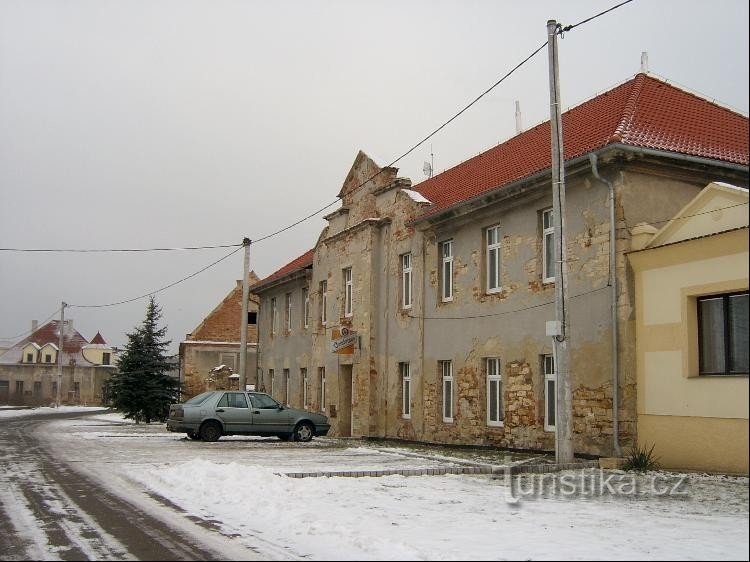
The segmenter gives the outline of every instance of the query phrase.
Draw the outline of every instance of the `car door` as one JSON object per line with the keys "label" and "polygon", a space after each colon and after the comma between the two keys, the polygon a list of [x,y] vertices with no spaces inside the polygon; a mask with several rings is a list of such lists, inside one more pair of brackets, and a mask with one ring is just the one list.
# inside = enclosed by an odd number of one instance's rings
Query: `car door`
{"label": "car door", "polygon": [[289,433],[292,431],[291,422],[291,416],[288,411],[272,398],[266,394],[260,393],[249,393],[249,397],[252,405],[253,427],[255,432],[259,434],[270,434]]}
{"label": "car door", "polygon": [[226,433],[247,433],[252,431],[252,414],[245,393],[241,392],[225,392],[216,405],[216,415],[223,421]]}

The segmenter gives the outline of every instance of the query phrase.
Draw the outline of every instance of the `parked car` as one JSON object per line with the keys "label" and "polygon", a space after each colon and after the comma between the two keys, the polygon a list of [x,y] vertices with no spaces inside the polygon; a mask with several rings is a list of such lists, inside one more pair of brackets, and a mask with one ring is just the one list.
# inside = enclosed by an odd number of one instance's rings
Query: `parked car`
{"label": "parked car", "polygon": [[329,432],[330,425],[326,416],[321,414],[284,406],[265,393],[217,390],[202,393],[181,404],[171,404],[166,426],[168,431],[186,433],[189,438],[207,441],[217,441],[222,435],[243,435],[276,436],[283,440],[290,440],[308,442],[315,436],[324,436]]}

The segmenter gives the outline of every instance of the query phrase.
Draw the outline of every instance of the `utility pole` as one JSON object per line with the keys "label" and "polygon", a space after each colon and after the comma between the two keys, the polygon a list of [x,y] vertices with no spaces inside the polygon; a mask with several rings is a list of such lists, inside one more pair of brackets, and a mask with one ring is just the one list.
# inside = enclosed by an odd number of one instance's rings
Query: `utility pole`
{"label": "utility pole", "polygon": [[251,240],[246,237],[243,240],[244,251],[243,270],[242,314],[240,329],[241,333],[240,341],[239,390],[244,391],[246,387],[247,353],[248,306],[249,294],[249,275],[250,253],[249,255]]}
{"label": "utility pole", "polygon": [[572,391],[569,370],[569,343],[568,296],[567,279],[568,275],[566,237],[565,188],[564,160],[557,45],[558,25],[555,20],[548,20],[547,25],[549,62],[551,143],[552,147],[552,180],[554,236],[556,244],[555,289],[555,305],[556,329],[552,332],[553,339],[556,382],[556,418],[555,423],[556,463],[571,463],[574,459],[572,417]]}
{"label": "utility pole", "polygon": [[59,329],[58,351],[57,356],[57,378],[56,399],[55,404],[58,409],[60,406],[61,394],[63,362],[64,331],[64,311],[67,305],[63,300],[61,304],[61,309]]}

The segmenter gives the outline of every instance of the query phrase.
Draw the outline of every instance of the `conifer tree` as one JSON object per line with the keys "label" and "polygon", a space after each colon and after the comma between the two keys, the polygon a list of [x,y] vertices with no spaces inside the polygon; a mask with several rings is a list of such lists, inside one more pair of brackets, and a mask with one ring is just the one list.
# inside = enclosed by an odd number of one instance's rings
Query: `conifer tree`
{"label": "conifer tree", "polygon": [[158,328],[158,322],[161,317],[161,310],[151,295],[146,312],[146,316],[141,326],[135,328],[134,332],[127,334],[128,342],[123,353],[118,359],[117,370],[108,383],[105,393],[109,398],[110,405],[123,413],[125,418],[133,419],[136,423],[156,421],[164,421],[168,418],[169,405],[178,399],[177,382],[165,372],[169,370],[165,352],[171,341],[163,341],[167,327]]}

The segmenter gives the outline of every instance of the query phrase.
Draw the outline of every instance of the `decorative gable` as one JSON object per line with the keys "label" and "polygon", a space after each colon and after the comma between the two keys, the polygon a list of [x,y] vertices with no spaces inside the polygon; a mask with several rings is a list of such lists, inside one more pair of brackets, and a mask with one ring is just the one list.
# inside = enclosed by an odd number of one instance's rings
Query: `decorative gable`
{"label": "decorative gable", "polygon": [[709,184],[652,238],[646,247],[655,247],[691,239],[748,226],[748,190],[721,182],[713,182]]}

